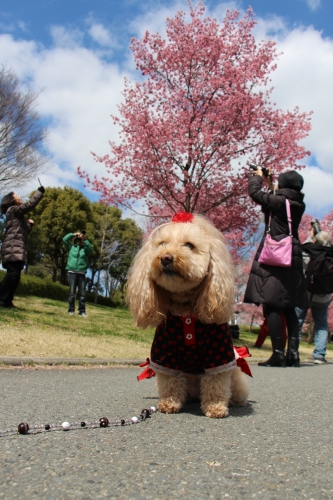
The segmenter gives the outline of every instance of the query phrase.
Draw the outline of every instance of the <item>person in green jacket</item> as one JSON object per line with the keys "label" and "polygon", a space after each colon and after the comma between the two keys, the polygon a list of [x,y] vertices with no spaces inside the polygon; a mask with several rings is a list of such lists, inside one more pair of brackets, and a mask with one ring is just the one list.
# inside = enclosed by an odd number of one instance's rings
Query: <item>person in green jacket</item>
{"label": "person in green jacket", "polygon": [[[68,300],[69,305],[68,310],[68,315],[74,315],[75,309],[75,297],[76,289],[78,289],[79,311],[79,316],[86,318],[87,316],[85,306],[85,287],[86,283],[85,278],[88,265],[88,257],[93,249],[91,243],[86,238],[85,231],[67,234],[63,239],[65,245],[69,252],[66,268],[68,272],[69,291]],[[74,238],[73,243],[70,241]]]}

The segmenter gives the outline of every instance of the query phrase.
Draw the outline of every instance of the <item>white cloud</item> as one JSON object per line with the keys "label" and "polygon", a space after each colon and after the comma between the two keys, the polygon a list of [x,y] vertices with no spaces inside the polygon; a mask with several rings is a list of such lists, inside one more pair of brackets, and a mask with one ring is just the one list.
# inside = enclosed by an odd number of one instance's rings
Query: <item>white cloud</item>
{"label": "white cloud", "polygon": [[306,2],[310,9],[314,11],[318,9],[319,8],[321,4],[321,0],[306,0]]}
{"label": "white cloud", "polygon": [[90,27],[89,32],[90,35],[93,40],[102,46],[108,47],[112,47],[116,44],[114,39],[109,32],[103,25],[99,23],[95,23]]}
{"label": "white cloud", "polygon": [[[117,130],[110,116],[117,113],[117,105],[120,101],[124,75],[116,64],[106,64],[98,54],[79,45],[80,38],[75,31],[73,38],[63,30],[53,30],[55,47],[46,49],[33,42],[17,41],[8,35],[0,35],[0,59],[15,71],[19,78],[30,80],[33,90],[43,89],[38,98],[38,112],[49,121],[48,148],[53,157],[53,167],[44,178],[45,185],[59,186],[80,182],[75,169],[80,165],[92,176],[105,174],[104,165],[95,163],[90,151],[103,155],[109,152],[109,140],[117,140]],[[71,41],[67,45],[63,43],[66,38]]]}
{"label": "white cloud", "polygon": [[333,145],[331,132],[332,128],[333,104],[331,93],[333,82],[333,40],[322,38],[319,32],[311,28],[302,30],[296,29],[291,32],[282,40],[278,40],[278,51],[282,50],[283,54],[280,58],[277,69],[273,76],[273,83],[275,87],[273,97],[279,107],[286,109],[293,109],[297,104],[301,111],[313,111],[312,120],[312,129],[304,144],[316,158],[318,164],[325,170],[333,173]]}
{"label": "white cloud", "polygon": [[[61,168],[58,164],[52,162],[51,168],[38,175],[42,185],[46,187],[61,187],[70,186],[75,188],[78,183],[78,178],[76,172],[72,169],[65,169]],[[27,198],[31,192],[35,191],[39,186],[37,177],[30,181],[24,188],[20,188],[20,194],[23,198]]]}
{"label": "white cloud", "polygon": [[54,43],[56,47],[61,47],[69,49],[74,48],[81,45],[83,41],[84,35],[81,30],[75,29],[69,30],[62,26],[52,26],[50,30]]}
{"label": "white cloud", "polygon": [[[166,18],[170,18],[174,17],[176,12],[183,11],[187,13],[186,19],[190,21],[188,0],[176,0],[168,6],[166,6],[161,3],[155,3],[154,7],[145,13],[136,17],[130,24],[130,29],[134,31],[137,37],[141,38],[147,30],[152,33],[159,33],[164,37],[166,33]],[[239,8],[239,2],[236,0],[231,0],[222,2],[212,10],[205,5],[206,8],[205,15],[214,18],[216,17],[218,21],[221,21],[225,15],[226,9],[234,10]],[[198,2],[192,2],[192,6],[195,7]]]}
{"label": "white cloud", "polygon": [[137,38],[142,38],[147,30],[152,33],[159,33],[164,37],[166,33],[166,17],[173,17],[177,11],[181,10],[186,11],[188,7],[185,0],[176,0],[173,4],[167,7],[167,6],[159,4],[155,4],[154,8],[153,8],[144,14],[138,16],[130,22],[129,28],[136,33]]}
{"label": "white cloud", "polygon": [[325,213],[332,209],[333,209],[332,197],[333,187],[333,173],[327,173],[317,167],[306,167],[301,173],[304,178],[304,187],[303,191],[305,194],[306,212],[315,217],[320,217]]}

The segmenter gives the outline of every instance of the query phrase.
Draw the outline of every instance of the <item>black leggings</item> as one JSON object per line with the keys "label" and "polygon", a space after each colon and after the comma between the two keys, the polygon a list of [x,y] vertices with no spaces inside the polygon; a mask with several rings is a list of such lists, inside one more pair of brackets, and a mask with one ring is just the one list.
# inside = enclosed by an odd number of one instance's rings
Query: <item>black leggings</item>
{"label": "black leggings", "polygon": [[266,305],[264,307],[265,316],[267,316],[268,327],[271,338],[282,337],[282,320],[280,314],[282,312],[286,320],[288,333],[288,338],[298,338],[298,321],[296,313],[294,308],[279,308]]}
{"label": "black leggings", "polygon": [[25,264],[21,261],[13,261],[6,264],[7,273],[3,279],[0,283],[0,305],[7,307],[11,307],[15,291],[18,286],[20,281],[21,271]]}

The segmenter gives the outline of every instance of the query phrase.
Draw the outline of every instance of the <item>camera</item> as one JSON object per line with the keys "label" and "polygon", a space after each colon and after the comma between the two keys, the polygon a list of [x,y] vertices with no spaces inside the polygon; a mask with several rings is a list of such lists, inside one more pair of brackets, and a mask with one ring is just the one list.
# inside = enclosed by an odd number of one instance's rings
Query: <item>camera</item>
{"label": "camera", "polygon": [[316,236],[321,230],[320,224],[318,219],[316,219],[311,222],[312,229],[313,227],[314,236]]}
{"label": "camera", "polygon": [[250,163],[248,164],[251,169],[255,171],[257,171],[260,167],[262,171],[264,176],[267,177],[269,175],[268,171],[265,167],[261,166],[259,166],[253,163]]}
{"label": "camera", "polygon": [[83,231],[76,233],[75,232],[74,239],[74,244],[80,244],[82,243],[84,238],[81,237],[82,234],[84,236],[86,233],[87,232],[83,230]]}

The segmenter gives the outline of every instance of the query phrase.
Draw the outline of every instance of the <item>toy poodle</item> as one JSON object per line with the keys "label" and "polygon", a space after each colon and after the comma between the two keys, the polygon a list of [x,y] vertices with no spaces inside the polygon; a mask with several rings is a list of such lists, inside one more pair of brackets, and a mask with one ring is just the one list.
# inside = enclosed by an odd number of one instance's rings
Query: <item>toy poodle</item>
{"label": "toy poodle", "polygon": [[134,259],[129,275],[126,294],[127,301],[139,327],[156,327],[155,334],[148,363],[149,376],[156,374],[156,379],[159,398],[158,410],[167,413],[178,413],[189,398],[200,398],[201,408],[206,417],[221,418],[228,416],[228,405],[246,406],[250,386],[244,372],[251,373],[243,357],[233,347],[228,321],[233,315],[234,283],[234,268],[223,235],[204,217],[183,212],[174,216],[171,222],[163,224],[153,230]]}

